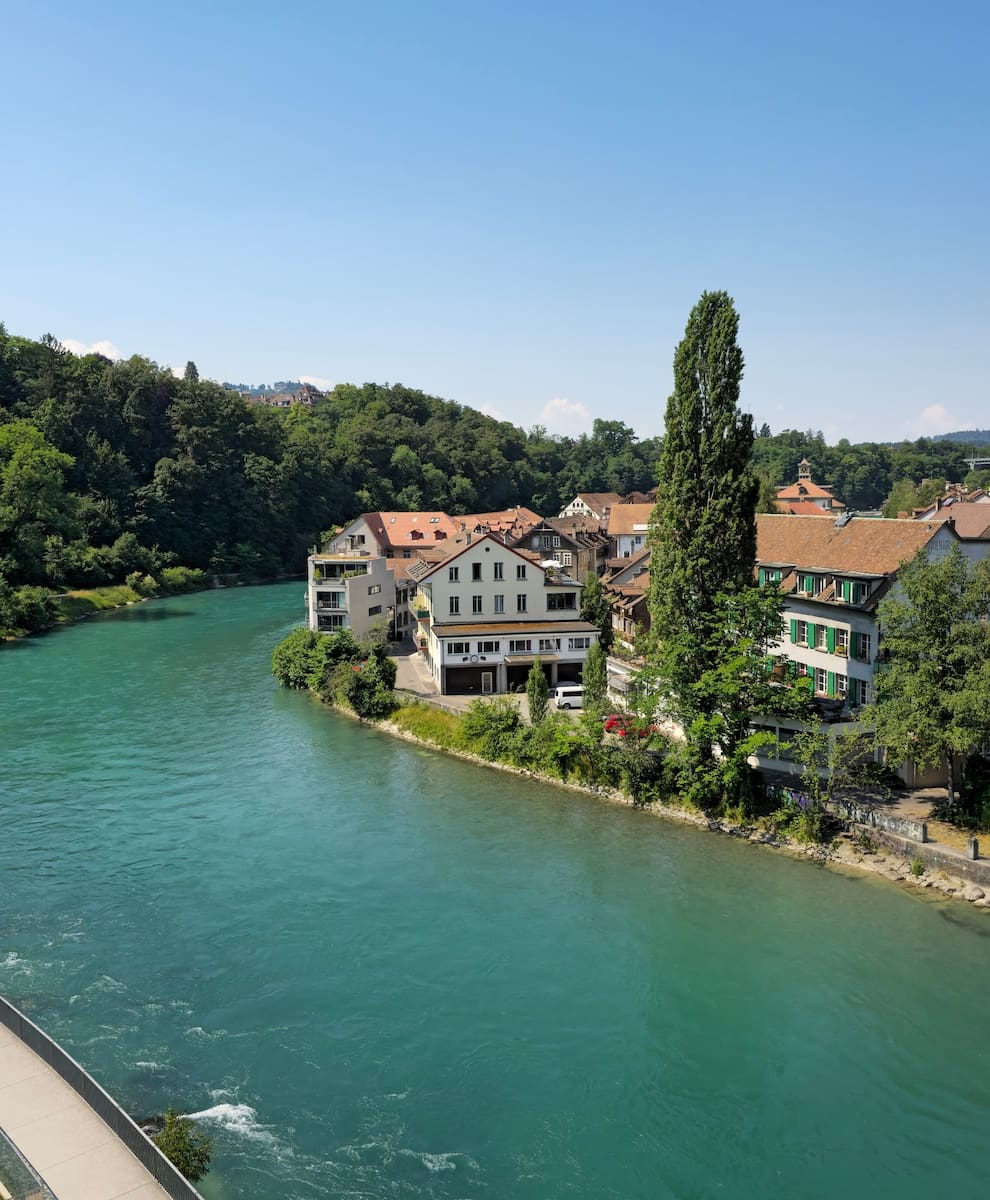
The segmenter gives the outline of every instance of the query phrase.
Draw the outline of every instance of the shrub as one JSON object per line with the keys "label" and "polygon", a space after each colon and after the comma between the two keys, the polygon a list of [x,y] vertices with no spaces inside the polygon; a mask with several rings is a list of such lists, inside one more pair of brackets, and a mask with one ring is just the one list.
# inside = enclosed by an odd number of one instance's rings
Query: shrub
{"label": "shrub", "polygon": [[472,702],[461,720],[462,746],[491,761],[508,757],[511,752],[515,735],[521,724],[518,708],[510,699],[497,697],[491,700],[476,699]]}
{"label": "shrub", "polygon": [[162,568],[159,574],[159,588],[162,594],[174,594],[203,589],[208,586],[208,578],[206,572],[197,568],[178,566],[171,566]]}
{"label": "shrub", "polygon": [[170,1107],[166,1114],[162,1131],[152,1139],[157,1146],[173,1164],[188,1180],[195,1182],[208,1173],[213,1144],[213,1139],[194,1128],[193,1123],[189,1118],[181,1116]]}
{"label": "shrub", "polygon": [[919,877],[923,875],[926,869],[925,864],[920,857],[914,857],[910,864],[910,872],[912,876]]}
{"label": "shrub", "polygon": [[35,632],[48,628],[55,624],[58,616],[58,607],[53,593],[42,587],[27,585],[12,589],[3,584],[0,588],[0,633],[6,631],[10,633]]}

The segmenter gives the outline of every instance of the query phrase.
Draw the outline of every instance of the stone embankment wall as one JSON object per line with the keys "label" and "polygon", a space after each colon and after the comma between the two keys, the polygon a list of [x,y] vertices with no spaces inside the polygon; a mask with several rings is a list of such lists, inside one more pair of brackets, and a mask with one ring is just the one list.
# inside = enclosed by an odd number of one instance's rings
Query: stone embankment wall
{"label": "stone embankment wall", "polygon": [[832,806],[837,815],[859,824],[868,825],[874,829],[881,830],[918,843],[928,843],[927,822],[894,816],[869,807],[865,807],[850,801],[838,800]]}

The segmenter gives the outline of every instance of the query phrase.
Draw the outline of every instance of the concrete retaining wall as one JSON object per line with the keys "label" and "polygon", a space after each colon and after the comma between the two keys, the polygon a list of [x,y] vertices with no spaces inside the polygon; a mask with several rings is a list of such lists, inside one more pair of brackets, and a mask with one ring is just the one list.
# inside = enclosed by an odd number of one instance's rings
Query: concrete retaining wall
{"label": "concrete retaining wall", "polygon": [[837,814],[849,820],[891,833],[918,843],[928,843],[927,822],[893,816],[876,809],[862,806],[851,801],[837,800],[831,806]]}

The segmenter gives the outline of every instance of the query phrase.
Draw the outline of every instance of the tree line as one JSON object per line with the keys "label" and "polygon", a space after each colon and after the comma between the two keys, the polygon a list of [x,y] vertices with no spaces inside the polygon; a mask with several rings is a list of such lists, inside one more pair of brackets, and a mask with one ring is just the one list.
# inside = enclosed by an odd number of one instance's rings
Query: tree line
{"label": "tree line", "polygon": [[464,513],[524,504],[544,514],[555,513],[578,491],[641,491],[653,486],[659,440],[642,440],[622,421],[595,421],[591,435],[559,438],[536,426],[528,432],[456,403],[401,385],[340,385],[315,405],[284,410],[247,406],[240,396],[201,378],[191,362],[182,379],[141,355],[113,363],[97,354],[77,358],[49,335],[37,340],[10,335],[0,325],[0,630],[45,625],[44,591],[115,583],[134,573],[151,578],[180,565],[214,574],[265,577],[302,570],[308,549],[331,526],[376,509],[427,509]]}
{"label": "tree line", "polygon": [[[99,355],[75,356],[50,335],[34,340],[9,334],[0,324],[0,629],[30,629],[52,623],[47,594],[70,587],[94,587],[135,577],[152,594],[169,571],[169,586],[181,586],[180,566],[220,576],[269,577],[302,569],[308,549],[324,530],[365,510],[392,509],[444,510],[456,514],[522,504],[552,515],[580,491],[645,491],[656,484],[661,438],[641,439],[621,420],[595,420],[591,433],[575,437],[553,435],[540,425],[527,430],[401,384],[342,384],[313,405],[282,410],[247,406],[240,396],[200,377],[190,362],[182,379],[141,355],[113,363]],[[752,442],[752,465],[768,487],[794,478],[798,460],[807,455],[818,478],[834,483],[838,497],[854,507],[875,507],[899,484],[898,504],[927,477],[962,478],[965,447],[944,441],[889,447],[872,444],[827,446],[820,434],[764,431]]]}

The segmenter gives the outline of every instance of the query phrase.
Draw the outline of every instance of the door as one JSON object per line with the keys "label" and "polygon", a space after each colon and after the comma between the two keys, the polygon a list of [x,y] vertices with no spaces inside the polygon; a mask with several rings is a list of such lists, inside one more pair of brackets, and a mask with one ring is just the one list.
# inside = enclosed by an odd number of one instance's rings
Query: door
{"label": "door", "polygon": [[482,673],[482,694],[492,694],[494,689],[493,686],[493,672],[487,671]]}

